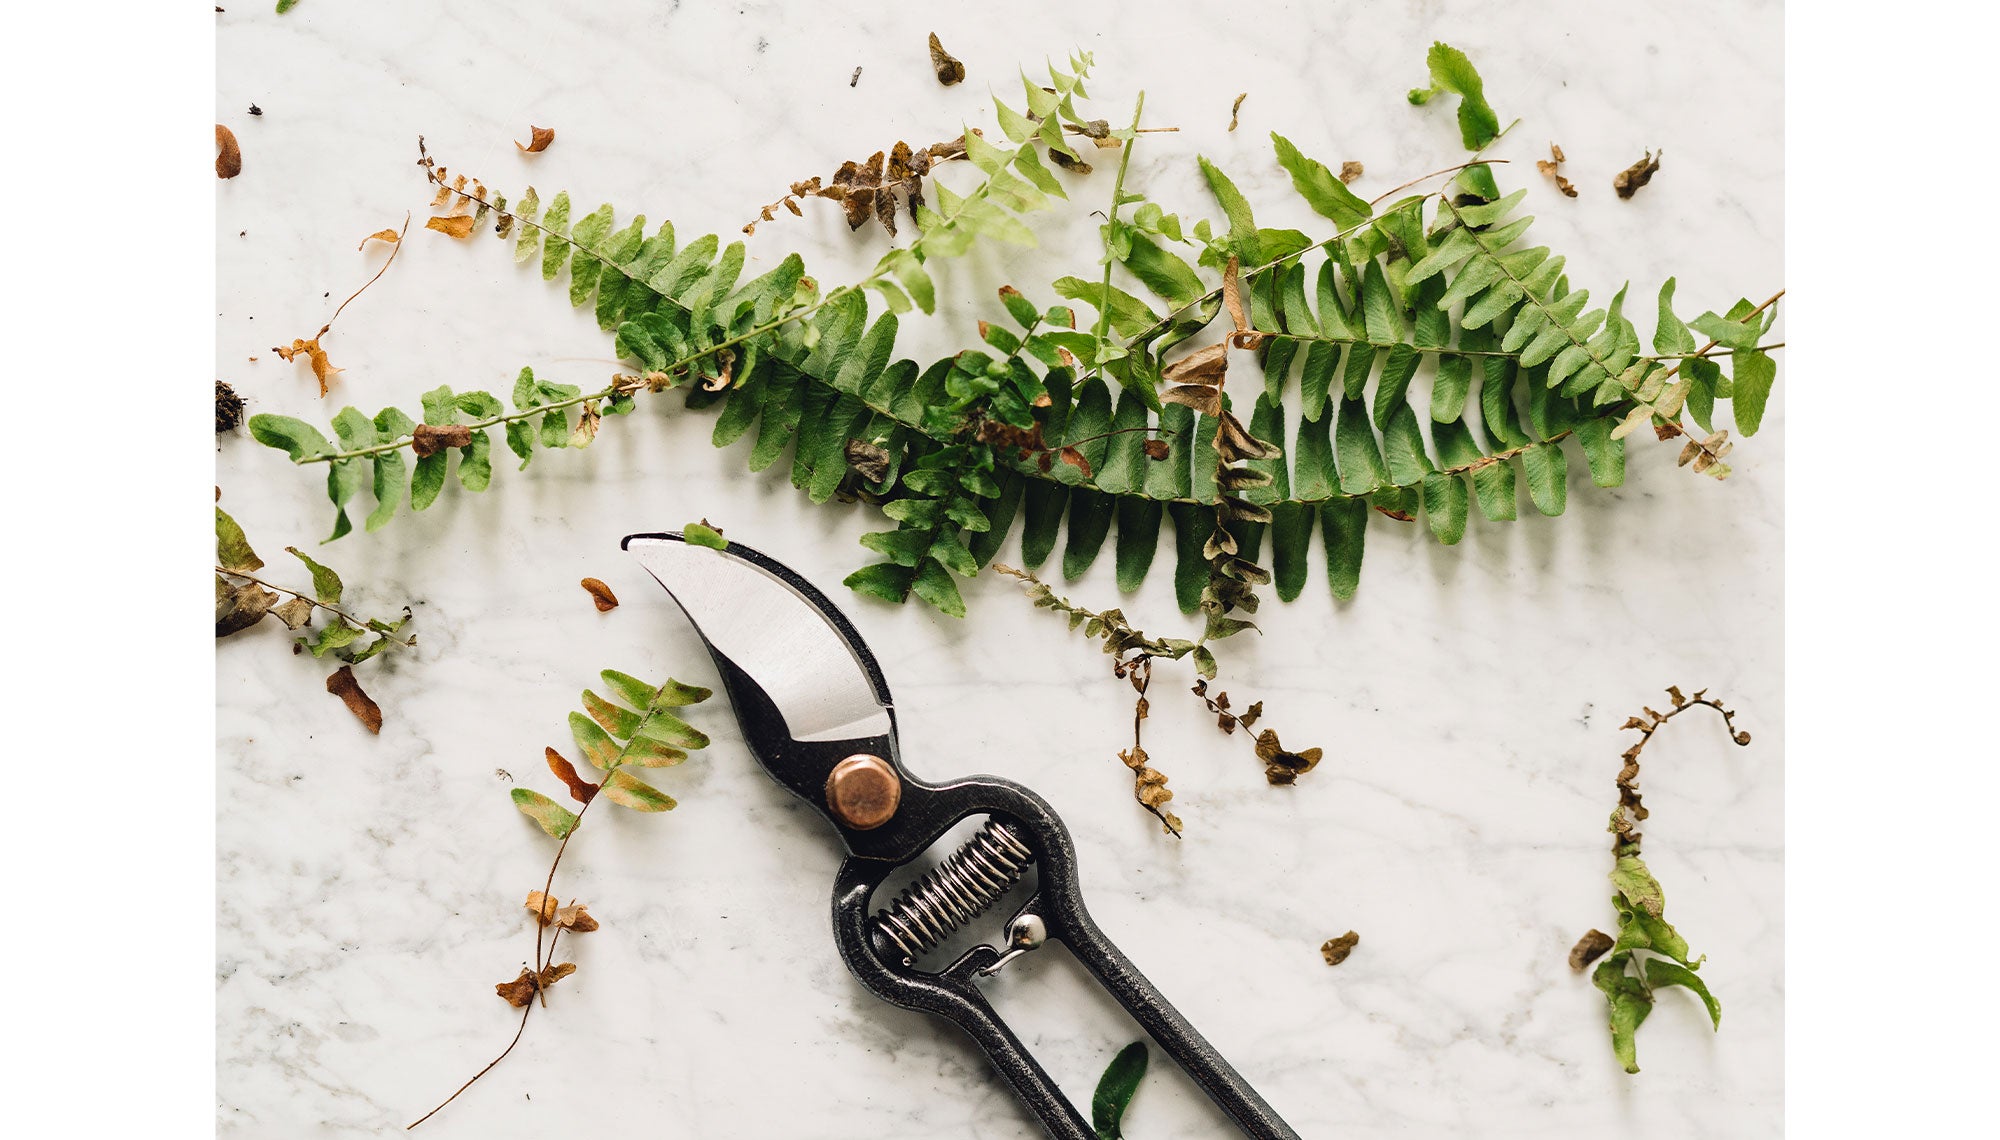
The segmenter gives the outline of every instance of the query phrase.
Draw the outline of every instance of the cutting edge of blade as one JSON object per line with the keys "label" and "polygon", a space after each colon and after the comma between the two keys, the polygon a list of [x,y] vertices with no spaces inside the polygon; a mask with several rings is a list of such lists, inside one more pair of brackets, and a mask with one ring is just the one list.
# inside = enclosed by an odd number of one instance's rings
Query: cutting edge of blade
{"label": "cutting edge of blade", "polygon": [[[828,625],[853,656],[878,703],[885,709],[893,709],[893,703],[885,677],[872,650],[844,613],[819,589],[785,564],[756,549],[732,540],[716,553],[731,557],[770,577],[796,595]],[[620,550],[630,551],[632,542],[644,540],[672,541],[690,545],[682,531],[632,533],[621,540]],[[670,586],[662,582],[663,586],[679,605],[679,599]],[[701,623],[690,613],[689,619],[700,633]]]}

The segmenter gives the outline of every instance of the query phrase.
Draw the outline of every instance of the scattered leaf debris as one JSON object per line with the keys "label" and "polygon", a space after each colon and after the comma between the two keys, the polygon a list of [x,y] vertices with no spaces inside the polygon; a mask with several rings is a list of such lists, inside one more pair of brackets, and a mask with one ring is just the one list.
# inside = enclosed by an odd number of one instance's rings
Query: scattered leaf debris
{"label": "scattered leaf debris", "polygon": [[514,142],[518,149],[524,153],[537,154],[546,150],[553,142],[555,135],[554,129],[530,125],[531,136],[530,142],[525,144]]}
{"label": "scattered leaf debris", "polygon": [[528,892],[524,905],[537,916],[538,922],[545,927],[553,926],[579,933],[594,931],[599,928],[599,924],[587,911],[587,907],[581,904],[573,904],[567,907],[560,907],[557,899],[538,890]]}
{"label": "scattered leaf debris", "polygon": [[1327,940],[1320,949],[1327,966],[1337,966],[1346,960],[1358,942],[1358,934],[1351,930],[1341,935]]}
{"label": "scattered leaf debris", "polygon": [[339,305],[333,314],[310,339],[296,338],[289,347],[273,346],[272,350],[288,363],[305,354],[311,365],[323,399],[328,394],[330,378],[343,370],[332,365],[321,343],[321,339],[329,332],[345,308],[383,276],[399,255],[411,219],[407,214],[403,227],[390,242],[392,252],[373,276]]}
{"label": "scattered leaf debris", "polygon": [[1310,771],[1322,759],[1322,749],[1314,747],[1295,754],[1284,750],[1275,731],[1266,728],[1258,735],[1255,750],[1257,758],[1267,764],[1265,773],[1268,783],[1274,786],[1282,786],[1294,784],[1298,776]]}
{"label": "scattered leaf debris", "polygon": [[945,51],[936,33],[929,34],[929,49],[932,66],[941,85],[951,86],[963,81],[966,74],[964,64]]}
{"label": "scattered leaf debris", "polygon": [[857,66],[854,70],[850,79],[850,88],[854,88],[858,85],[858,81],[862,73],[863,67]]}
{"label": "scattered leaf debris", "polygon": [[216,123],[215,130],[218,152],[215,162],[216,175],[221,179],[230,179],[240,175],[242,168],[242,158],[239,144],[233,132],[227,127]]}
{"label": "scattered leaf debris", "polygon": [[878,445],[862,439],[848,439],[844,446],[844,458],[850,470],[863,480],[872,483],[880,483],[888,476],[892,457],[888,450]]}
{"label": "scattered leaf debris", "polygon": [[354,676],[351,665],[343,665],[328,677],[326,684],[327,690],[339,697],[370,733],[379,735],[384,720],[378,704],[363,691]]}
{"label": "scattered leaf debris", "polygon": [[257,104],[253,103],[249,105],[248,114],[254,117],[261,117],[263,113],[262,109]]}
{"label": "scattered leaf debris", "polygon": [[565,785],[571,797],[581,804],[588,804],[594,798],[599,786],[582,779],[574,766],[568,759],[551,747],[545,747],[545,759],[549,768]]}
{"label": "scattered leaf debris", "polygon": [[475,215],[468,213],[445,216],[432,216],[427,219],[426,228],[459,239],[469,238],[473,231],[476,219]]}
{"label": "scattered leaf debris", "polygon": [[1340,181],[1344,184],[1350,184],[1364,175],[1364,165],[1357,161],[1344,161],[1338,176]]}
{"label": "scattered leaf debris", "polygon": [[608,612],[619,606],[619,601],[609,586],[601,580],[593,577],[582,578],[580,584],[590,595],[598,612]]}
{"label": "scattered leaf debris", "polygon": [[565,962],[548,965],[537,974],[523,967],[519,976],[512,981],[496,984],[495,991],[515,1008],[524,1008],[533,1001],[537,993],[576,971],[575,963]]}
{"label": "scattered leaf debris", "polygon": [[700,522],[687,524],[683,527],[682,536],[687,543],[719,550],[727,548],[727,541],[721,529],[712,525],[704,518]]}
{"label": "scattered leaf debris", "polygon": [[1592,971],[1592,983],[1605,994],[1614,1054],[1628,1074],[1640,1072],[1636,1056],[1636,1032],[1649,1014],[1660,989],[1684,986],[1700,998],[1711,1018],[1712,1026],[1719,1029],[1720,1004],[1697,972],[1707,956],[1693,957],[1685,939],[1664,917],[1664,890],[1642,858],[1642,838],[1636,826],[1650,816],[1638,789],[1641,752],[1664,725],[1682,713],[1701,706],[1715,710],[1734,744],[1748,746],[1752,736],[1734,725],[1734,713],[1704,689],[1687,696],[1675,685],[1665,689],[1672,706],[1666,713],[1644,706],[1641,715],[1629,717],[1619,728],[1641,732],[1641,739],[1621,754],[1622,765],[1615,778],[1620,800],[1610,815],[1614,864],[1608,877],[1615,890],[1612,901],[1619,918],[1616,940],[1594,929],[1582,937],[1569,954],[1570,966],[1580,972],[1595,956],[1611,951]]}
{"label": "scattered leaf debris", "polygon": [[421,459],[453,447],[465,447],[471,445],[472,433],[470,426],[462,424],[440,426],[427,424],[418,424],[412,435],[412,451],[416,458]]}
{"label": "scattered leaf debris", "polygon": [[1580,971],[1601,956],[1615,944],[1613,938],[1601,931],[1594,928],[1581,937],[1569,953],[1568,962],[1571,970]]}
{"label": "scattered leaf debris", "polygon": [[1538,160],[1536,164],[1538,171],[1552,178],[1558,190],[1566,196],[1572,198],[1578,197],[1578,192],[1572,184],[1560,171],[1560,165],[1567,160],[1561,147],[1553,142],[1549,143],[1551,158],[1547,160]]}
{"label": "scattered leaf debris", "polygon": [[1239,124],[1238,119],[1240,108],[1247,97],[1247,92],[1237,94],[1232,104],[1231,115],[1228,130],[1232,132],[1236,130]]}
{"label": "scattered leaf debris", "polygon": [[1657,154],[1648,150],[1643,158],[1615,176],[1613,182],[1614,189],[1621,199],[1630,199],[1641,188],[1648,184],[1653,175],[1659,170],[1663,150]]}
{"label": "scattered leaf debris", "polygon": [[924,204],[922,181],[938,163],[966,157],[966,143],[962,136],[917,150],[900,140],[888,151],[878,151],[865,161],[848,160],[825,182],[818,176],[791,183],[789,193],[761,209],[757,218],[744,226],[742,232],[753,236],[759,223],[773,220],[781,206],[795,216],[802,216],[798,199],[814,197],[840,202],[851,230],[857,230],[872,218],[880,222],[890,236],[896,235],[895,211],[897,193],[904,196],[911,219]]}
{"label": "scattered leaf debris", "polygon": [[[289,363],[302,354],[308,358],[319,387],[319,394],[322,398],[329,393],[331,377],[344,370],[331,364],[330,359],[319,342],[319,335],[309,340],[296,338],[290,346],[273,346],[272,350]],[[324,327],[321,334],[327,331]]]}
{"label": "scattered leaf debris", "polygon": [[242,424],[244,401],[227,382],[217,379],[215,383],[215,429],[218,434],[233,430]]}

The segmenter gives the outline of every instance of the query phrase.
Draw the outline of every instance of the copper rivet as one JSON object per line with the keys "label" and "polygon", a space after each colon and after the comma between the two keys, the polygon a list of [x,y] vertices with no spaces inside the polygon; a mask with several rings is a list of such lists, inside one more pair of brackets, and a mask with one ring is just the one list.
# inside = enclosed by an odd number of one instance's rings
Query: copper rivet
{"label": "copper rivet", "polygon": [[871,830],[884,824],[892,818],[900,802],[901,782],[893,768],[881,758],[870,754],[858,754],[846,758],[834,767],[826,782],[826,801],[833,814],[845,825],[856,830]]}

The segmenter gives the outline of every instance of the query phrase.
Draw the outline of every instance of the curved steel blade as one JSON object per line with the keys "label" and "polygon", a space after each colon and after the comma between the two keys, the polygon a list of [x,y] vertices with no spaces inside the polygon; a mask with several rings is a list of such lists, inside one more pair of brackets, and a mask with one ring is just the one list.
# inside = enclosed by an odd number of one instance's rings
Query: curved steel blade
{"label": "curved steel blade", "polygon": [[734,541],[722,550],[686,543],[679,532],[627,536],[622,543],[667,590],[718,659],[738,669],[765,691],[794,741],[837,741],[887,735],[893,731],[889,691],[871,652],[847,620],[823,594],[784,565]]}

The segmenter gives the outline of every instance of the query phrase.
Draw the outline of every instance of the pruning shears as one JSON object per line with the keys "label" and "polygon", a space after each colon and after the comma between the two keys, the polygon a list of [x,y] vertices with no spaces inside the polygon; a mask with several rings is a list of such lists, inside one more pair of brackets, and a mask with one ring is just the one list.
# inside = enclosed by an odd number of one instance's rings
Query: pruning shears
{"label": "pruning shears", "polygon": [[[665,533],[628,536],[623,542],[687,614],[714,660],[748,747],[770,776],[819,812],[831,824],[847,855],[835,878],[832,912],[835,941],[847,967],[868,990],[894,1005],[947,1018],[974,1039],[1016,1094],[1057,1140],[1096,1140],[1092,1126],[984,997],[977,983],[1051,939],[1061,942],[1246,1135],[1261,1140],[1298,1140],[1297,1134],[1101,932],[1082,902],[1072,838],[1049,804],[1024,786],[979,774],[935,784],[919,780],[902,765],[890,692],[874,655],[846,617],[817,589],[786,566],[736,542],[717,548]],[[921,969],[919,962],[958,929],[991,910],[1032,865],[1038,870],[1034,890],[1006,925],[1003,946],[975,945],[942,969]],[[874,892],[961,822],[983,816],[985,826],[881,909],[870,910]]]}

